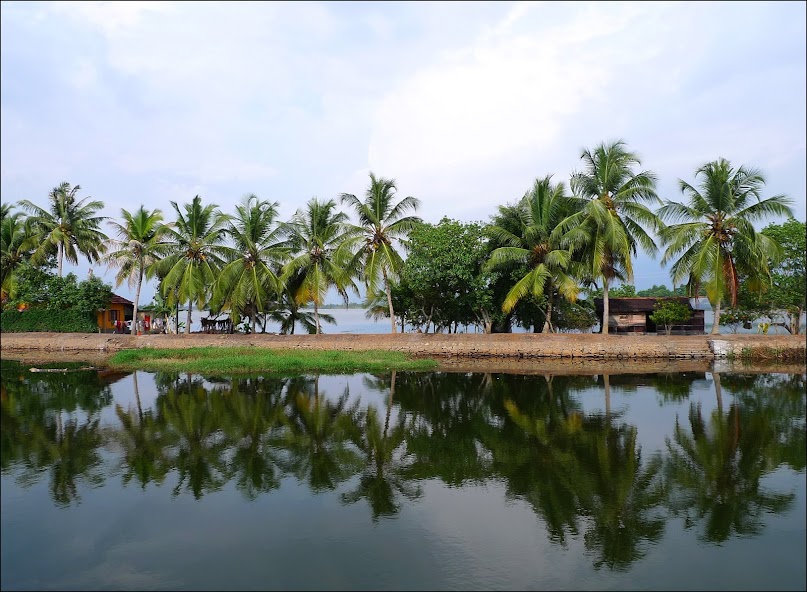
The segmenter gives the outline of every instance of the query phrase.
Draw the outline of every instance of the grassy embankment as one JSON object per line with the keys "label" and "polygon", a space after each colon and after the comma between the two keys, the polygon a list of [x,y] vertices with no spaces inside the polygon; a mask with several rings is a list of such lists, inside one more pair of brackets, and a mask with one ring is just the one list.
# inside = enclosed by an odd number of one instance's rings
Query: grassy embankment
{"label": "grassy embankment", "polygon": [[257,348],[199,347],[183,349],[159,349],[147,348],[120,351],[110,357],[108,364],[112,369],[229,374],[238,373],[269,372],[288,375],[309,372],[331,373],[335,374],[358,372],[382,372],[390,370],[431,370],[437,367],[437,362],[430,359],[414,359],[400,352],[372,351],[346,351],[273,350]]}

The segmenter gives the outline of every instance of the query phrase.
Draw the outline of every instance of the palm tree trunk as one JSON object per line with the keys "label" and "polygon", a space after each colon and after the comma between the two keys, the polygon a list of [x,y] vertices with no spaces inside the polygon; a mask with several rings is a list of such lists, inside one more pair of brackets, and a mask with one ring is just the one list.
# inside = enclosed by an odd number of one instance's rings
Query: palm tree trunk
{"label": "palm tree trunk", "polygon": [[718,414],[722,417],[723,410],[722,395],[722,390],[720,378],[720,374],[712,372],[717,401]]}
{"label": "palm tree trunk", "polygon": [[391,383],[389,397],[387,407],[385,422],[384,432],[383,436],[385,440],[387,435],[390,420],[391,410],[393,404],[393,400],[395,392],[396,380],[396,372],[394,369],[391,374]]}
{"label": "palm tree trunk", "polygon": [[253,303],[251,306],[251,324],[250,328],[252,333],[256,333],[256,324],[257,310],[257,306]]}
{"label": "palm tree trunk", "polygon": [[141,263],[139,272],[134,304],[133,311],[133,332],[136,336],[137,332],[137,326],[138,308],[143,276],[143,268]]}
{"label": "palm tree trunk", "polygon": [[542,330],[543,333],[550,333],[552,330],[551,322],[552,306],[552,294],[550,290],[546,312],[546,317],[543,329]]}
{"label": "palm tree trunk", "polygon": [[602,322],[601,333],[608,336],[609,302],[609,291],[608,278],[604,278],[603,285],[603,315]]}
{"label": "palm tree trunk", "polygon": [[720,304],[722,303],[718,300],[715,307],[714,314],[713,325],[711,330],[711,334],[719,334],[720,309]]}
{"label": "palm tree trunk", "polygon": [[191,314],[192,302],[189,298],[188,306],[187,319],[186,325],[185,334],[189,334],[190,333],[191,323]]}
{"label": "palm tree trunk", "polygon": [[319,335],[320,333],[320,323],[318,309],[318,305],[316,299],[314,301],[314,307],[316,326],[316,334]]}
{"label": "palm tree trunk", "polygon": [[391,294],[391,290],[387,276],[386,269],[383,269],[383,276],[388,304],[391,322],[391,331],[393,334],[397,332],[395,317],[392,300]]}
{"label": "palm tree trunk", "polygon": [[605,407],[606,421],[610,425],[611,410],[610,401],[611,390],[610,387],[610,375],[606,374],[604,376],[605,403]]}
{"label": "palm tree trunk", "polygon": [[143,415],[141,402],[140,398],[137,377],[137,372],[136,369],[133,373],[133,381],[134,393],[136,398],[136,402],[138,410],[138,415],[141,427],[143,422]]}
{"label": "palm tree trunk", "polygon": [[63,247],[62,243],[58,243],[58,273],[60,278],[62,277],[63,263]]}

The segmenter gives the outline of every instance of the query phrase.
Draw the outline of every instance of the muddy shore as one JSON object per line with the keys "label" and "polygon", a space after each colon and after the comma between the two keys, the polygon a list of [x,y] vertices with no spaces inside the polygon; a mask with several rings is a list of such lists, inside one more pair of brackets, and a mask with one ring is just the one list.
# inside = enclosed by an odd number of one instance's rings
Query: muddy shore
{"label": "muddy shore", "polygon": [[30,362],[73,360],[101,364],[116,351],[145,347],[176,349],[192,347],[256,347],[272,349],[301,349],[357,351],[368,350],[398,351],[419,357],[431,357],[438,360],[444,369],[458,371],[498,371],[551,373],[608,372],[679,372],[688,370],[707,370],[713,362],[723,363],[751,352],[757,360],[747,368],[776,368],[793,367],[789,371],[804,371],[806,336],[740,334],[687,336],[564,334],[545,335],[537,334],[398,334],[274,335],[220,335],[210,334],[134,336],[107,334],[45,333],[7,333],[0,336],[0,357]]}

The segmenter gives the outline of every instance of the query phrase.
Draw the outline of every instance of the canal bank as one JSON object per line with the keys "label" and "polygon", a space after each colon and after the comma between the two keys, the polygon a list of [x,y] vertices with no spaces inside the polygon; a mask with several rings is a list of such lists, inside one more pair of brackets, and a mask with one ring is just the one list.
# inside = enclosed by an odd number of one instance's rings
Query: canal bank
{"label": "canal bank", "polygon": [[551,334],[343,334],[309,335],[215,335],[209,334],[132,336],[128,335],[60,333],[4,333],[0,338],[0,351],[5,357],[15,353],[30,356],[58,353],[79,353],[102,357],[118,351],[141,348],[183,349],[193,347],[249,347],[292,350],[380,351],[395,351],[418,357],[467,360],[501,359],[506,360],[533,359],[620,360],[713,360],[739,358],[777,361],[804,362],[807,349],[804,335],[756,335],[742,334],[671,336],[649,335]]}

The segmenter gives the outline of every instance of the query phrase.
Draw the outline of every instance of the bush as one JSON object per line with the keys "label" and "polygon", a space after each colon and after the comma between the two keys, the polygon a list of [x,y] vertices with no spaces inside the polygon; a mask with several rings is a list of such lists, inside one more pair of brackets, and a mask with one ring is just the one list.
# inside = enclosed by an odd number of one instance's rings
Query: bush
{"label": "bush", "polygon": [[59,311],[53,311],[42,309],[30,309],[25,311],[5,310],[0,315],[0,332],[8,333],[15,332],[71,332],[90,333],[98,331],[97,320],[85,312],[74,309]]}
{"label": "bush", "polygon": [[673,325],[685,322],[691,318],[691,312],[688,306],[676,301],[670,300],[657,300],[654,307],[654,311],[648,318],[659,327],[663,326],[667,335],[670,335]]}

